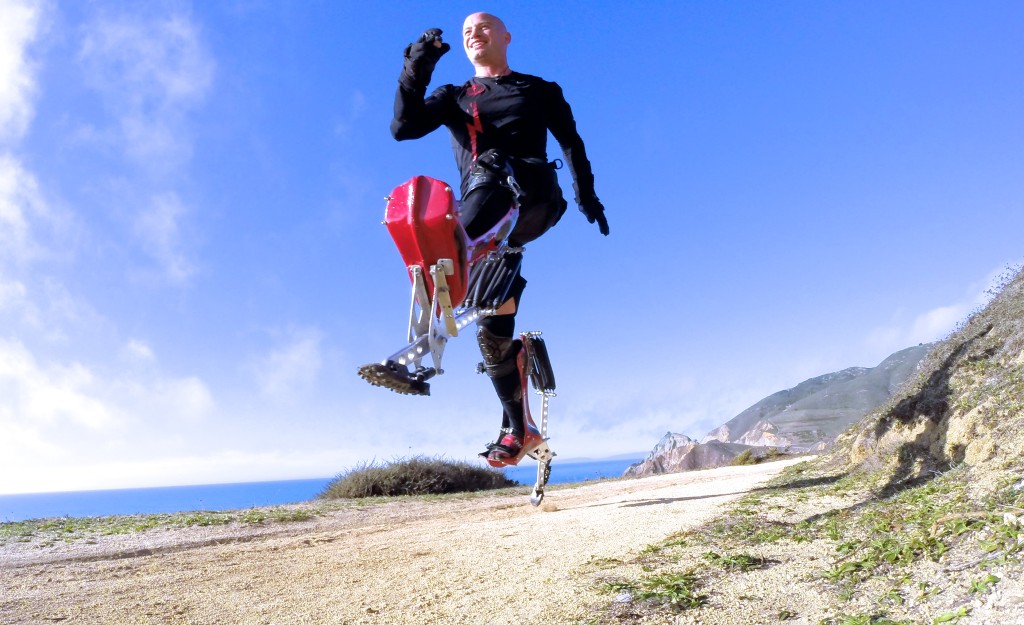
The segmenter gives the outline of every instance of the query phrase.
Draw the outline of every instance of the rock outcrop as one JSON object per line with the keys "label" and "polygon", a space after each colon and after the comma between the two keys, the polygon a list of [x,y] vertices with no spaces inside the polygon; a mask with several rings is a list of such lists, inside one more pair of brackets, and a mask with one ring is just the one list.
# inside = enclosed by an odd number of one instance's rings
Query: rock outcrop
{"label": "rock outcrop", "polygon": [[724,466],[732,464],[736,457],[748,450],[754,450],[759,454],[764,452],[766,448],[754,448],[748,445],[716,441],[700,443],[684,435],[668,432],[642,462],[630,466],[623,475],[634,477]]}

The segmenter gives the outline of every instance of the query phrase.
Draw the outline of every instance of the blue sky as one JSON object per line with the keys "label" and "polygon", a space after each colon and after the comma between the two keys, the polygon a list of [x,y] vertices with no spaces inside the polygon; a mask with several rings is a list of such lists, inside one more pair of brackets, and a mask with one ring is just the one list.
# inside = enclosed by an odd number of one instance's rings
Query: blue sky
{"label": "blue sky", "polygon": [[433,85],[464,82],[472,71],[457,42],[462,19],[477,9],[503,16],[512,34],[511,67],[559,82],[572,104],[612,229],[605,239],[572,208],[556,229],[527,249],[520,329],[544,331],[560,385],[551,407],[551,446],[563,459],[647,451],[667,430],[701,436],[762,397],[813,376],[850,366],[873,366],[897,349],[940,338],[983,301],[994,276],[1021,259],[1024,224],[1024,5],[1018,2],[445,2],[47,2],[0,0],[0,493],[67,490],[330,476],[363,462],[414,454],[471,459],[496,432],[500,412],[487,379],[473,372],[479,354],[471,335],[452,341],[430,398],[397,396],[359,381],[355,368],[393,352],[404,339],[408,293],[404,268],[380,221],[389,190],[418,173],[454,182],[457,175],[445,132],[398,144],[387,131],[403,47],[427,27],[441,27],[456,46],[438,65]]}

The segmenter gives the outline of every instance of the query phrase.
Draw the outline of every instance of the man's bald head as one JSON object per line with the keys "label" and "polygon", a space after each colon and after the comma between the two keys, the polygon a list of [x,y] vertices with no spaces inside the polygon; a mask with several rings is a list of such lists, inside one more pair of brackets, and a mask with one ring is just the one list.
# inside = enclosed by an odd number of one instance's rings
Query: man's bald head
{"label": "man's bald head", "polygon": [[502,20],[496,16],[483,12],[478,12],[466,17],[463,28],[463,43],[468,58],[477,69],[477,75],[501,75],[508,72],[507,48],[511,40],[511,36]]}
{"label": "man's bald head", "polygon": [[507,29],[503,21],[495,15],[484,12],[478,12],[468,16],[464,22],[464,26],[474,23],[483,22],[490,22],[502,30],[507,32]]}

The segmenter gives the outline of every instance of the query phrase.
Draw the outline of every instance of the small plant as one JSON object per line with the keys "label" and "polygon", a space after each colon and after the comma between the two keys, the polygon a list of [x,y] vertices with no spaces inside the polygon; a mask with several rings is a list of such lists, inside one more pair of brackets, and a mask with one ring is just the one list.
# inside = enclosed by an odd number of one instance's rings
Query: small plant
{"label": "small plant", "polygon": [[838,541],[842,539],[843,535],[843,531],[837,518],[830,518],[825,525],[825,533],[828,538],[834,541]]}
{"label": "small plant", "polygon": [[250,524],[262,524],[268,522],[296,522],[310,520],[316,515],[308,509],[297,509],[275,508],[253,508],[242,513],[238,520],[243,523]]}
{"label": "small plant", "polygon": [[907,621],[903,620],[897,621],[881,615],[870,615],[860,614],[858,615],[842,615],[821,621],[820,625],[914,625],[913,621]]}
{"label": "small plant", "polygon": [[948,612],[936,617],[933,621],[933,625],[938,625],[950,623],[957,623],[962,619],[968,617],[970,610],[965,606],[963,606],[952,612]]}
{"label": "small plant", "polygon": [[900,605],[904,604],[905,600],[901,592],[895,588],[893,588],[883,594],[878,603],[890,605]]}
{"label": "small plant", "polygon": [[704,554],[704,558],[710,563],[717,566],[728,569],[736,569],[742,571],[747,571],[764,567],[769,561],[765,558],[748,554],[737,554],[729,556],[724,556],[714,552],[710,551]]}
{"label": "small plant", "polygon": [[708,602],[708,596],[695,592],[696,577],[691,571],[682,573],[667,573],[648,577],[635,582],[614,582],[605,585],[605,590],[613,592],[627,592],[635,599],[650,602],[668,607],[676,611],[703,606]]}
{"label": "small plant", "polygon": [[940,587],[928,584],[927,582],[919,582],[918,589],[920,592],[918,596],[918,600],[925,599],[942,593],[942,589]]}
{"label": "small plant", "polygon": [[592,556],[585,564],[586,566],[593,567],[597,569],[608,568],[612,568],[623,565],[624,563],[621,559],[610,557],[602,557]]}
{"label": "small plant", "polygon": [[989,573],[986,577],[978,580],[972,580],[969,590],[972,594],[985,593],[989,591],[994,584],[998,583],[1001,579]]}
{"label": "small plant", "polygon": [[732,460],[731,465],[736,466],[752,465],[757,463],[757,458],[755,458],[751,449],[748,449],[743,451]]}
{"label": "small plant", "polygon": [[234,519],[232,514],[221,512],[200,511],[193,513],[185,514],[181,519],[181,523],[186,526],[201,526],[201,527],[230,524]]}

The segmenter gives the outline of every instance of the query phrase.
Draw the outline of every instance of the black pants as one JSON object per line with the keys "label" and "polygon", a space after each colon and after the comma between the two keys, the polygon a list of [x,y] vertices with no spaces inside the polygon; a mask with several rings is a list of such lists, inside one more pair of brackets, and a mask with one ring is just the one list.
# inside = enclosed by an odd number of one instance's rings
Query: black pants
{"label": "black pants", "polygon": [[[541,161],[512,159],[512,166],[516,180],[521,190],[519,219],[509,238],[510,245],[522,246],[538,238],[558,222],[567,209],[567,203],[558,184],[556,170],[549,164]],[[500,184],[496,176],[492,184],[478,188],[463,197],[460,207],[460,220],[470,238],[475,238],[488,231],[507,213],[512,201],[512,192]]]}
{"label": "black pants", "polygon": [[[516,181],[521,190],[519,218],[509,238],[509,244],[518,247],[537,239],[558,222],[567,209],[554,167],[540,160],[510,159]],[[484,185],[479,185],[464,195],[460,207],[460,220],[470,238],[476,238],[488,231],[506,215],[512,201],[512,191],[501,184],[500,176],[495,175]],[[516,370],[491,379],[502,408],[502,429],[511,431],[522,437],[522,390],[519,372]],[[511,340],[515,333],[515,317],[527,281],[517,272],[508,297],[516,304],[513,313],[486,317],[478,321],[478,326],[487,330],[496,337]]]}

